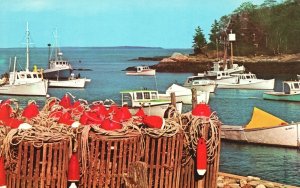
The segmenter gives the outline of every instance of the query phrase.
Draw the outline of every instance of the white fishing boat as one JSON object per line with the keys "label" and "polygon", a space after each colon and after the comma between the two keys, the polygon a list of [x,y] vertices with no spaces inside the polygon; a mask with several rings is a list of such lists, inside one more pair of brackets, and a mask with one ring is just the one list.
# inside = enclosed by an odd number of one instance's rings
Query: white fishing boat
{"label": "white fishing boat", "polygon": [[65,80],[49,80],[49,87],[64,88],[84,88],[87,81],[88,83],[89,81],[89,80],[85,78],[74,78],[70,77],[69,79]]}
{"label": "white fishing boat", "polygon": [[300,80],[298,81],[284,81],[283,84],[283,91],[281,92],[272,91],[263,93],[263,99],[273,100],[286,101],[291,101],[300,102]]}
{"label": "white fishing boat", "polygon": [[247,89],[266,90],[270,90],[274,89],[275,79],[271,79],[267,80],[263,79],[258,79],[255,74],[251,73],[245,73],[241,74],[230,74],[238,79],[234,82],[230,83],[219,83],[217,87],[219,88],[228,89]]}
{"label": "white fishing boat", "polygon": [[[171,100],[171,93],[174,93],[175,95],[176,101],[182,101],[184,105],[185,104],[192,104],[192,93],[191,89],[186,88],[182,86],[175,84],[173,84],[167,89],[165,94],[159,94],[159,98],[162,99]],[[208,104],[209,100],[209,92],[203,91],[198,91],[197,94],[197,103],[204,103]]]}
{"label": "white fishing boat", "polygon": [[[68,60],[63,58],[63,54],[58,46],[58,42],[57,40],[58,36],[57,35],[57,31],[54,33],[55,43],[54,53],[52,49],[51,54],[49,54],[49,58],[48,67],[47,69],[43,70],[43,74],[45,78],[53,80],[58,80],[62,79],[66,80],[70,77],[73,70],[73,69],[69,61]],[[50,51],[50,43],[49,45],[49,53]]]}
{"label": "white fishing boat", "polygon": [[207,92],[214,93],[217,86],[216,82],[215,81],[210,79],[209,77],[201,75],[197,75],[199,76],[191,76],[186,79],[183,85],[185,87],[189,89],[195,88],[198,91],[203,91]]}
{"label": "white fishing boat", "polygon": [[221,138],[225,140],[250,143],[263,144],[269,145],[291,147],[295,147],[300,148],[300,123],[288,123],[281,119],[258,108],[254,108],[254,109],[251,121],[245,126],[221,125]]}
{"label": "white fishing boat", "polygon": [[126,75],[139,76],[154,76],[156,74],[156,70],[154,69],[149,68],[149,66],[137,66],[136,65],[135,70],[130,71],[132,70],[126,72]]}
{"label": "white fishing boat", "polygon": [[47,95],[48,87],[48,80],[44,79],[42,73],[40,72],[30,71],[29,68],[30,61],[29,50],[29,31],[28,24],[27,22],[26,37],[26,65],[25,70],[19,71],[16,70],[17,59],[15,56],[13,66],[13,70],[8,73],[10,74],[4,74],[4,75],[1,80],[0,87],[0,94],[5,95],[11,95],[32,96],[45,96]]}
{"label": "white fishing boat", "polygon": [[[160,99],[159,95],[157,90],[125,90],[127,91],[122,91],[120,92],[122,97],[122,106],[124,105],[128,105],[132,114],[134,114],[142,106],[144,110],[147,115],[155,115],[159,116],[164,117],[171,104],[171,101],[169,100]],[[180,101],[176,102],[176,108],[179,113],[183,112],[182,111],[182,103],[183,102]]]}

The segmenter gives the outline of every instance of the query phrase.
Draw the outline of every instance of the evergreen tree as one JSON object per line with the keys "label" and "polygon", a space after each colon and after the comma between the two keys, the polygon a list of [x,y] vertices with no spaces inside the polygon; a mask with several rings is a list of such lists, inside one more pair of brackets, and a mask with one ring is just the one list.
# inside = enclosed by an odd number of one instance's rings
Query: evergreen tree
{"label": "evergreen tree", "polygon": [[203,53],[203,47],[205,47],[207,43],[204,35],[202,30],[199,25],[195,30],[195,35],[193,37],[193,43],[194,53],[196,54]]}
{"label": "evergreen tree", "polygon": [[219,44],[220,34],[220,27],[218,22],[216,21],[218,20],[214,20],[214,22],[211,27],[211,33],[209,34],[209,38],[211,46],[212,46],[215,50],[218,44]]}

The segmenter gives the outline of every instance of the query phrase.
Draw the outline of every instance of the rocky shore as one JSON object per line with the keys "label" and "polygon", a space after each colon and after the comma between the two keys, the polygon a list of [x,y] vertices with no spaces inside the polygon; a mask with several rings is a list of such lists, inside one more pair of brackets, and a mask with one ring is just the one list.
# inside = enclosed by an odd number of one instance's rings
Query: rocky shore
{"label": "rocky shore", "polygon": [[[240,65],[244,65],[247,71],[252,72],[258,75],[290,74],[293,75],[299,74],[300,66],[300,54],[283,54],[285,55],[273,56],[254,56],[244,57],[234,56],[233,61]],[[159,61],[159,63],[151,67],[156,69],[158,73],[159,72],[188,73],[186,72],[193,73],[203,72],[211,69],[213,62],[219,60],[213,56],[197,55],[198,56],[190,55],[184,55],[179,53],[175,53],[170,57],[156,57],[152,58],[140,57],[139,60],[148,60]]]}
{"label": "rocky shore", "polygon": [[220,188],[298,188],[295,186],[285,185],[283,184],[262,180],[258,177],[250,176],[245,177],[231,174],[223,173],[220,172],[217,179],[217,187]]}

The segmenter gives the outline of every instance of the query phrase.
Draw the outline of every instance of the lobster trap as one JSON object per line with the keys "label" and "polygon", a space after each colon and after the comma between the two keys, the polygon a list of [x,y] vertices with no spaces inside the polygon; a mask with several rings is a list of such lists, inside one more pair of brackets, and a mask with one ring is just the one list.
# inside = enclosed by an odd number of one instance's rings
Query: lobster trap
{"label": "lobster trap", "polygon": [[48,143],[44,143],[38,147],[34,142],[28,141],[22,141],[17,145],[11,145],[11,152],[12,154],[9,161],[9,167],[7,171],[7,187],[12,188],[29,188],[33,187],[46,188],[63,188],[67,187],[67,177],[69,154],[69,149],[70,139],[65,139],[58,142]]}
{"label": "lobster trap", "polygon": [[180,174],[182,154],[183,144],[183,133],[184,132],[180,131],[173,135],[169,137],[163,136],[157,138],[146,135],[144,136],[145,148],[143,157],[142,161],[143,161],[147,164],[148,178],[148,183],[149,187],[167,187],[178,188],[179,186]]}
{"label": "lobster trap", "polygon": [[139,161],[141,157],[141,134],[132,132],[124,135],[115,137],[106,135],[95,134],[94,132],[89,132],[88,148],[86,166],[86,171],[82,173],[83,176],[80,183],[80,187],[88,188],[91,187],[104,187],[117,188],[125,186],[125,182],[123,176],[128,170],[129,165],[134,162]]}

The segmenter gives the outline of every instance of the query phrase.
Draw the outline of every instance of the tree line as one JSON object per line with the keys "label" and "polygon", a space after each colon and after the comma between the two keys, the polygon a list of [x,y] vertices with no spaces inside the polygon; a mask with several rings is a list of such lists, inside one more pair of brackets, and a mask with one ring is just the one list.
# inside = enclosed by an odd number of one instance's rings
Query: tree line
{"label": "tree line", "polygon": [[228,40],[228,34],[232,32],[236,34],[236,40],[233,44],[234,54],[243,56],[244,55],[260,55],[264,54],[269,55],[276,55],[284,53],[300,53],[300,0],[286,0],[280,3],[275,0],[266,0],[260,5],[255,5],[250,2],[244,2],[235,10],[231,14],[222,16],[219,21],[215,20],[211,27],[209,37],[209,41],[207,41],[200,26],[195,29],[195,34],[193,37],[193,46],[195,54],[204,53],[208,50],[222,49],[224,46],[228,49],[230,46]]}

